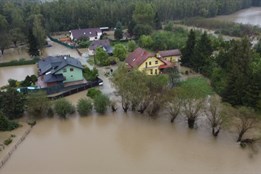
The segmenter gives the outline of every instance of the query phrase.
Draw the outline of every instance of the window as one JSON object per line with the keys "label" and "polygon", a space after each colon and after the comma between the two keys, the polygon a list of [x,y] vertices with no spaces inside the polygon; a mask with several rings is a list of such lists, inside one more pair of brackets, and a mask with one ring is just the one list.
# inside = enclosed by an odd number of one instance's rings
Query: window
{"label": "window", "polygon": [[65,68],[64,67],[63,72],[67,72],[67,69]]}
{"label": "window", "polygon": [[158,61],[155,61],[155,64],[158,64]]}
{"label": "window", "polygon": [[146,61],[145,66],[147,69],[148,64]]}
{"label": "window", "polygon": [[158,74],[158,72],[156,68],[155,70],[155,74]]}
{"label": "window", "polygon": [[151,69],[150,72],[151,76],[153,73],[153,69]]}
{"label": "window", "polygon": [[149,65],[151,65],[151,62],[149,62]]}
{"label": "window", "polygon": [[74,68],[70,68],[70,71],[74,71]]}

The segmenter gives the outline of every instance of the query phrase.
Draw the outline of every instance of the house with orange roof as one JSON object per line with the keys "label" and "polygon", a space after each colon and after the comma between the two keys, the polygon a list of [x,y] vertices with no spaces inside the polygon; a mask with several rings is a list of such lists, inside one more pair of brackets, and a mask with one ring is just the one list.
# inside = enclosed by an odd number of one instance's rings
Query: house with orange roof
{"label": "house with orange roof", "polygon": [[168,68],[172,68],[176,65],[175,64],[165,59],[163,59],[157,54],[149,52],[148,51],[141,48],[138,48],[133,51],[133,52],[129,54],[125,61],[128,66],[130,69],[135,68],[139,70],[140,71],[142,71],[149,75],[156,75],[161,74],[163,70]]}

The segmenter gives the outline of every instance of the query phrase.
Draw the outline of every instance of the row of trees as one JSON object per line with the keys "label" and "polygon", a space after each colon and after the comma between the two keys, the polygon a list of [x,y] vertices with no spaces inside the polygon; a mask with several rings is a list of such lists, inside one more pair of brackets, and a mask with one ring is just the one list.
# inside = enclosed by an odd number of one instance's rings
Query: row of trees
{"label": "row of trees", "polygon": [[85,98],[79,100],[76,107],[69,102],[68,100],[64,99],[60,99],[54,102],[49,100],[46,94],[42,91],[34,92],[27,94],[23,94],[18,92],[13,88],[8,88],[6,92],[0,92],[0,131],[6,131],[11,130],[18,127],[18,124],[10,120],[16,119],[22,117],[25,111],[29,113],[29,115],[35,118],[40,118],[43,116],[53,116],[55,113],[63,118],[66,118],[66,116],[73,113],[77,110],[80,115],[84,116],[89,114],[92,110],[93,106],[97,113],[104,114],[109,106],[110,102],[109,98],[100,92],[101,91],[95,92],[91,92],[96,89],[90,89],[91,93],[95,93],[91,97],[91,99]]}
{"label": "row of trees", "polygon": [[257,118],[253,110],[245,107],[235,108],[228,104],[222,103],[219,97],[214,94],[207,80],[200,77],[198,78],[191,78],[183,82],[178,81],[173,89],[168,83],[169,77],[165,75],[149,76],[137,70],[128,71],[124,65],[120,65],[118,70],[114,74],[112,80],[116,88],[118,93],[121,97],[121,102],[122,108],[126,113],[130,110],[145,115],[146,112],[151,118],[155,118],[158,116],[169,117],[172,124],[176,119],[178,117],[183,117],[187,122],[189,128],[193,129],[199,119],[206,120],[209,124],[213,136],[217,137],[220,131],[227,126],[231,127],[235,127],[238,134],[237,141],[243,145],[255,143],[260,138],[256,137],[246,137],[245,133],[257,128]]}
{"label": "row of trees", "polygon": [[[156,0],[146,1],[144,0],[124,1],[124,7],[122,4],[122,0],[116,0],[110,1],[98,0],[94,1],[90,0],[76,0],[72,1],[66,0],[53,1],[42,3],[38,3],[34,1],[2,0],[0,6],[0,48],[3,54],[6,48],[12,43],[16,46],[20,42],[27,42],[29,45],[29,53],[34,56],[40,54],[39,50],[43,48],[45,44],[45,38],[47,33],[53,31],[66,31],[77,28],[94,27],[106,26],[111,27],[115,27],[116,22],[116,39],[122,39],[122,25],[128,26],[129,33],[138,37],[142,35],[147,35],[152,32],[152,28],[159,29],[161,28],[161,22],[174,19],[181,19],[186,17],[201,16],[212,16],[234,12],[240,9],[250,7],[252,4],[252,0],[193,0]],[[253,1],[254,6],[259,4],[254,0]]]}
{"label": "row of trees", "polygon": [[223,100],[230,103],[234,106],[239,106],[241,105],[255,108],[257,110],[261,108],[260,104],[261,100],[260,96],[261,92],[261,85],[260,81],[261,67],[260,65],[261,61],[260,54],[257,53],[258,45],[253,49],[248,38],[244,38],[239,41],[231,40],[233,41],[226,42],[220,39],[211,40],[207,34],[205,33],[198,37],[195,32],[191,30],[185,47],[182,51],[182,64],[191,68],[205,75],[211,79],[211,83],[217,93],[222,96]]}

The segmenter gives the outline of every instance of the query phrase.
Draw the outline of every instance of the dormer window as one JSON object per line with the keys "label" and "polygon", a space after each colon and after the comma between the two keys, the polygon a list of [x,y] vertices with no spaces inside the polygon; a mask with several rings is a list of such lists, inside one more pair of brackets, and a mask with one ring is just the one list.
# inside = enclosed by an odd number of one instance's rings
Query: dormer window
{"label": "dormer window", "polygon": [[63,72],[67,72],[66,67],[65,69],[64,67]]}
{"label": "dormer window", "polygon": [[156,59],[155,64],[158,64],[158,61]]}

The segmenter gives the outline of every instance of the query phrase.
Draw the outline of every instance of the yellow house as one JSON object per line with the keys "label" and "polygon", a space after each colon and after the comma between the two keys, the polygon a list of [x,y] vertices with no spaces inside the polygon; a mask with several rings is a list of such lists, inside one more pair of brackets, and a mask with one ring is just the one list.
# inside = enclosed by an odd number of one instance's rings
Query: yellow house
{"label": "yellow house", "polygon": [[162,59],[166,60],[173,63],[178,63],[180,61],[181,57],[181,53],[179,49],[175,49],[173,50],[160,51],[157,53],[158,57],[160,57]]}
{"label": "yellow house", "polygon": [[141,71],[144,71],[146,74],[151,75],[156,75],[162,73],[162,71],[163,69],[173,67],[174,65],[166,60],[160,59],[155,53],[151,53],[141,48],[138,48],[131,53],[129,55],[125,61],[128,64],[129,68],[136,68]]}

